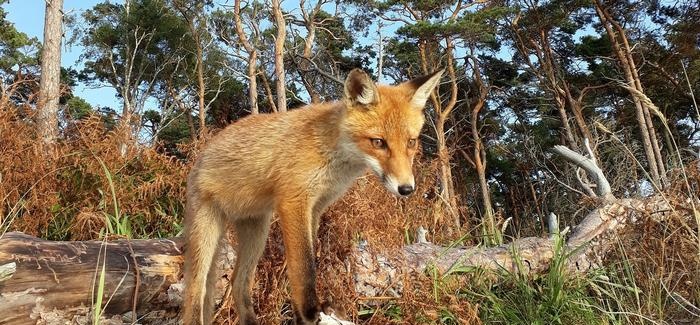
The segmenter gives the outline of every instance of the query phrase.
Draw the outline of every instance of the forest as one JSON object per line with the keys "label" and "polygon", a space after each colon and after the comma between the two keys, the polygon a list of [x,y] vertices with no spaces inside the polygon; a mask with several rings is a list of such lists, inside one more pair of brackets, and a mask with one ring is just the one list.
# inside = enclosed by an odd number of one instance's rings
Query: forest
{"label": "forest", "polygon": [[[397,199],[369,172],[324,213],[315,243],[319,295],[335,304],[338,317],[359,324],[700,324],[700,50],[700,2],[648,0],[268,0],[105,0],[80,10],[64,10],[63,0],[31,1],[37,12],[45,12],[42,40],[29,35],[9,19],[8,0],[0,0],[0,324],[176,324],[180,310],[186,178],[201,150],[223,128],[250,114],[281,114],[313,104],[343,99],[345,76],[358,67],[380,84],[395,84],[444,69],[441,81],[428,100],[414,168],[416,193]],[[271,234],[254,278],[253,302],[260,324],[292,324],[293,317],[280,224],[273,217]],[[218,261],[216,324],[239,324],[230,284],[236,237],[232,234]],[[113,106],[94,105],[78,89],[109,88]],[[62,62],[61,55],[69,48],[80,53],[77,62]]]}

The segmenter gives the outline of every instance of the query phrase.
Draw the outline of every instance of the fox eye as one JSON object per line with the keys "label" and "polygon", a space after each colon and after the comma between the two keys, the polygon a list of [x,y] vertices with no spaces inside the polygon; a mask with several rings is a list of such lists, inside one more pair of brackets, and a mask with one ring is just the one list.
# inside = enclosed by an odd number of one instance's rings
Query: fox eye
{"label": "fox eye", "polygon": [[417,143],[417,140],[415,139],[409,139],[408,143],[408,147],[411,148],[415,148]]}
{"label": "fox eye", "polygon": [[374,148],[381,149],[385,149],[386,147],[386,143],[384,139],[378,138],[371,138],[370,140]]}

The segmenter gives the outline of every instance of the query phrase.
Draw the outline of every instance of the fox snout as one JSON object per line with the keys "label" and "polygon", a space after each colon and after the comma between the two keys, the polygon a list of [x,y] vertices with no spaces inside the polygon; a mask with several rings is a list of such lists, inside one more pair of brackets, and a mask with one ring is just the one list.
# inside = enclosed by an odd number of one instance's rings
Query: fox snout
{"label": "fox snout", "polygon": [[415,190],[415,183],[414,178],[412,174],[407,177],[403,177],[403,181],[396,180],[399,179],[392,175],[382,174],[382,180],[386,188],[395,195],[404,197],[412,194]]}
{"label": "fox snout", "polygon": [[368,156],[364,158],[371,170],[379,177],[386,188],[395,195],[404,197],[412,194],[415,190],[415,180],[409,164],[400,175],[384,168],[380,162],[374,158]]}

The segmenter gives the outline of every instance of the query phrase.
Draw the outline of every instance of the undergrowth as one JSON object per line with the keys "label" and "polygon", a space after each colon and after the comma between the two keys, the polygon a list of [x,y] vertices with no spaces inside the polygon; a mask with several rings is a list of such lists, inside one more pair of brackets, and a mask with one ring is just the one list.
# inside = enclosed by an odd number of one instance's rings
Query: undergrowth
{"label": "undergrowth", "polygon": [[20,116],[16,109],[2,108],[0,112],[0,197],[0,234],[5,230],[15,230],[53,240],[81,240],[98,238],[102,230],[111,228],[113,233],[129,234],[135,238],[171,236],[177,234],[183,209],[186,173],[188,169],[185,163],[160,153],[156,147],[140,146],[124,132],[118,128],[110,128],[97,115],[72,122],[62,130],[63,139],[46,152],[38,139],[30,116]]}

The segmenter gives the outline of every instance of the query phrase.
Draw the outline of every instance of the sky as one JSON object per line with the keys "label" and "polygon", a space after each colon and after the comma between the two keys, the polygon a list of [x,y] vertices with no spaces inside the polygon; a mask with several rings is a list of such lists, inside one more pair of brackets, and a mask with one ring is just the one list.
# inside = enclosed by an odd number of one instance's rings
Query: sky
{"label": "sky", "polygon": [[[26,34],[31,37],[36,37],[41,42],[43,39],[43,35],[45,0],[11,0],[6,4],[3,7],[7,13],[7,20],[13,23],[16,29]],[[74,94],[84,99],[92,105],[101,107],[108,106],[116,109],[121,106],[119,99],[117,98],[115,89],[111,87],[88,87],[83,84],[79,84],[73,90]],[[79,70],[82,66],[79,57],[82,51],[82,47],[78,46],[65,46],[65,37],[62,49],[61,63],[63,67],[72,67]],[[103,0],[64,0],[64,12],[71,15],[80,15],[83,11],[92,7]],[[63,31],[67,33],[70,31]]]}

